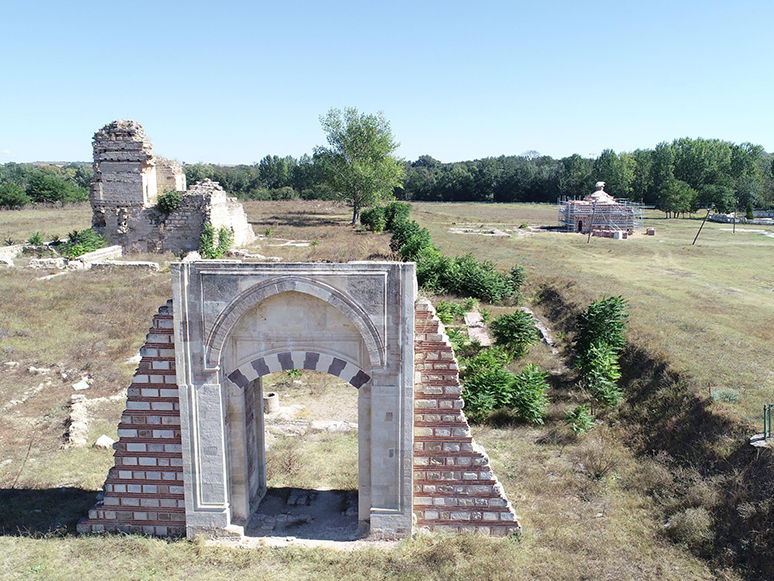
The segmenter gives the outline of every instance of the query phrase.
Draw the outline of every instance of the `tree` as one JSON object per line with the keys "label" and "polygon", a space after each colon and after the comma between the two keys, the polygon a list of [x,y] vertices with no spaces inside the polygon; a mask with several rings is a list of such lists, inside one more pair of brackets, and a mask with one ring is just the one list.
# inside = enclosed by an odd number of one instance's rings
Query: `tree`
{"label": "tree", "polygon": [[403,163],[393,155],[399,144],[394,140],[389,123],[380,111],[376,115],[361,113],[355,108],[346,108],[343,112],[332,107],[326,116],[320,118],[329,146],[316,146],[314,152],[315,162],[321,164],[325,180],[341,199],[351,205],[353,210],[352,225],[358,224],[361,210],[391,196],[394,189],[401,185],[404,174]]}
{"label": "tree", "polygon": [[4,207],[10,209],[19,209],[30,203],[30,199],[26,194],[23,188],[13,183],[6,183],[4,184],[0,184],[0,207]]}

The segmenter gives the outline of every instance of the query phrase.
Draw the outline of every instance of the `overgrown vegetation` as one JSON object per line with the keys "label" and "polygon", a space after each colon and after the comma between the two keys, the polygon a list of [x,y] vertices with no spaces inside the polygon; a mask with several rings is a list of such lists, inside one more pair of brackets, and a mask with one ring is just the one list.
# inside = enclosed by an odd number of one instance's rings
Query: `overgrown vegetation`
{"label": "overgrown vegetation", "polygon": [[200,242],[199,252],[203,259],[219,259],[232,247],[234,239],[234,234],[232,230],[224,226],[220,228],[216,231],[210,222],[203,224]]}
{"label": "overgrown vegetation", "polygon": [[64,256],[71,259],[76,258],[82,255],[96,250],[100,248],[104,248],[107,244],[106,238],[102,235],[100,235],[91,229],[69,232],[67,241],[62,242],[57,246],[57,250]]}
{"label": "overgrown vegetation", "polygon": [[158,196],[157,203],[157,208],[162,214],[167,215],[171,214],[179,209],[182,203],[182,193],[173,190],[171,191],[165,192]]}
{"label": "overgrown vegetation", "polygon": [[540,342],[540,336],[535,324],[534,317],[528,313],[519,310],[509,314],[505,314],[497,318],[491,322],[491,328],[497,344],[501,345],[507,349],[516,357],[520,357],[527,353],[529,346]]}
{"label": "overgrown vegetation", "polygon": [[605,298],[595,301],[578,316],[576,338],[575,342],[576,366],[580,374],[582,387],[586,390],[592,401],[592,412],[594,406],[613,407],[623,399],[623,392],[618,384],[621,374],[618,359],[626,344],[626,323],[628,318],[627,303],[621,296]]}

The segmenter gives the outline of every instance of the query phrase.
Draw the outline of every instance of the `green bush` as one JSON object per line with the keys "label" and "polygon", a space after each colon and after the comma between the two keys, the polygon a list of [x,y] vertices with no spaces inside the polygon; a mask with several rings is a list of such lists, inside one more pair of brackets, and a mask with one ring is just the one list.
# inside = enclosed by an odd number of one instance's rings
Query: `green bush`
{"label": "green bush", "polygon": [[363,227],[370,231],[377,232],[381,232],[385,230],[387,223],[385,215],[385,208],[379,206],[362,211],[360,218],[361,224]]}
{"label": "green bush", "polygon": [[470,358],[461,360],[465,368],[464,372],[464,376],[471,377],[479,374],[485,371],[490,371],[502,368],[509,364],[513,358],[512,354],[503,347],[494,347],[482,350],[474,356]]}
{"label": "green bush", "polygon": [[218,242],[216,250],[219,255],[219,257],[224,255],[233,246],[234,240],[234,233],[232,229],[222,226],[218,231]]}
{"label": "green bush", "polygon": [[202,228],[199,252],[203,259],[217,259],[222,257],[232,246],[234,237],[233,231],[225,227],[221,227],[217,232],[210,223],[205,223]]}
{"label": "green bush", "polygon": [[528,313],[519,310],[510,314],[506,314],[496,318],[490,325],[496,340],[497,344],[504,346],[512,352],[514,356],[519,357],[527,353],[530,345],[537,344],[540,340],[540,336],[535,324],[535,319]]}
{"label": "green bush", "polygon": [[19,209],[32,202],[25,192],[23,188],[16,184],[12,183],[6,183],[1,185],[0,186],[0,207],[10,209]]}
{"label": "green bush", "polygon": [[443,256],[433,245],[429,231],[414,221],[403,219],[397,222],[397,217],[403,217],[403,210],[397,210],[391,225],[393,234],[390,244],[391,250],[399,253],[403,261],[415,261],[417,265],[417,277],[419,285],[433,292],[442,292],[459,295],[494,303],[510,298],[517,298],[526,278],[521,267],[514,267],[507,273],[496,271],[494,263],[487,261],[479,261],[470,254],[451,258]]}
{"label": "green bush", "polygon": [[384,214],[386,221],[386,229],[392,231],[397,224],[408,220],[410,215],[411,209],[410,204],[403,202],[396,202],[389,203],[384,209]]}
{"label": "green bush", "polygon": [[175,191],[168,191],[158,196],[156,207],[163,215],[168,215],[178,210],[182,203],[182,193]]}
{"label": "green bush", "polygon": [[463,399],[465,403],[466,414],[472,422],[483,422],[489,414],[495,410],[508,407],[513,396],[515,375],[511,372],[501,367],[490,369],[484,369],[467,379],[464,383]]}
{"label": "green bush", "polygon": [[493,411],[503,409],[508,410],[521,420],[541,425],[548,407],[546,374],[533,364],[529,364],[520,374],[516,375],[499,365],[500,361],[504,361],[504,352],[486,355],[482,353],[468,363],[468,372],[474,371],[464,382],[463,396],[467,416],[474,422],[484,421]]}
{"label": "green bush", "polygon": [[105,237],[96,233],[91,229],[77,231],[73,231],[68,234],[68,240],[60,244],[58,249],[61,254],[71,259],[107,246],[107,242]]}
{"label": "green bush", "polygon": [[36,232],[31,235],[27,241],[27,244],[35,246],[41,246],[45,244],[43,237],[40,232]]}
{"label": "green bush", "polygon": [[465,311],[464,307],[460,304],[453,301],[446,301],[440,300],[436,308],[436,313],[441,322],[447,325],[454,323],[455,321],[464,317]]}
{"label": "green bush", "polygon": [[605,407],[611,407],[617,405],[623,399],[623,393],[618,384],[621,374],[618,362],[618,355],[611,346],[603,344],[601,345],[592,345],[579,363],[579,367],[582,377],[582,383],[593,400]]}
{"label": "green bush", "polygon": [[625,346],[626,324],[629,315],[627,311],[628,305],[627,301],[620,296],[605,298],[595,301],[578,317],[575,347],[576,354],[580,357],[594,344],[608,344],[616,353],[620,353]]}
{"label": "green bush", "polygon": [[547,373],[543,372],[536,365],[529,363],[521,373],[515,376],[513,386],[513,392],[509,403],[519,418],[526,421],[537,424],[542,424],[549,404],[546,393],[549,386],[546,381]]}
{"label": "green bush", "polygon": [[564,421],[576,434],[582,434],[587,432],[593,427],[595,419],[590,410],[590,406],[587,404],[582,404],[567,412]]}
{"label": "green bush", "polygon": [[752,203],[748,203],[746,207],[745,217],[749,220],[753,220],[754,218],[754,209]]}

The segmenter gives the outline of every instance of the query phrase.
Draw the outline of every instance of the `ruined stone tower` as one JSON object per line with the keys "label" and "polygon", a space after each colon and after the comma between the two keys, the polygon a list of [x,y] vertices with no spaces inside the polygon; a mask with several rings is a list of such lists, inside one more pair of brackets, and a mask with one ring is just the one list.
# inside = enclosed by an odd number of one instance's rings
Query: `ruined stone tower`
{"label": "ruined stone tower", "polygon": [[[152,146],[140,124],[131,120],[115,120],[96,132],[93,139],[94,167],[95,176],[91,185],[90,200],[93,212],[92,229],[106,236],[110,244],[119,244],[129,251],[150,252],[184,252],[198,249],[203,225],[209,223],[216,229],[223,227],[233,230],[235,245],[242,246],[250,243],[256,238],[240,203],[234,198],[230,198],[217,183],[205,180],[186,192],[185,174],[180,163],[154,155]],[[156,209],[158,195],[170,191],[183,192],[183,201],[178,209],[167,215]]]}

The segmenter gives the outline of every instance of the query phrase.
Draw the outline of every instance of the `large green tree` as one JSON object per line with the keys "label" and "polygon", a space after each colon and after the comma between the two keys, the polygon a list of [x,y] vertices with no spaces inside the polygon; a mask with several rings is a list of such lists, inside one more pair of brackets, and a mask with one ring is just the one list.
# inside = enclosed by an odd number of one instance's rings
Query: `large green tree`
{"label": "large green tree", "polygon": [[326,181],[339,198],[351,205],[353,211],[352,224],[358,224],[361,210],[391,196],[395,188],[401,185],[404,174],[404,165],[394,154],[399,145],[392,134],[390,125],[381,112],[374,114],[359,113],[356,108],[346,108],[342,111],[333,107],[320,121],[327,138],[328,146],[316,146],[314,152],[315,162],[321,163]]}

